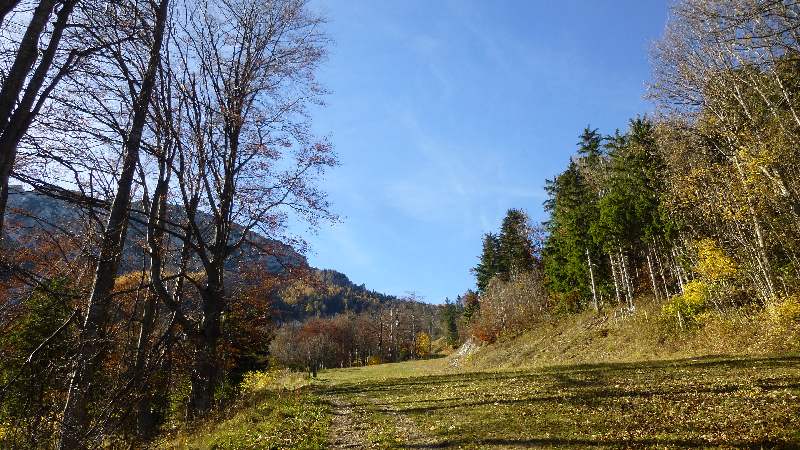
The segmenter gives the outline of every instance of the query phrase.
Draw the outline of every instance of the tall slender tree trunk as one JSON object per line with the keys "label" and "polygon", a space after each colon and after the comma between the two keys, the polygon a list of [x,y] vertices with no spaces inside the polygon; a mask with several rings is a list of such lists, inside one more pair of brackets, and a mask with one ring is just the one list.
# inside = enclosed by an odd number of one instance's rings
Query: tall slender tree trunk
{"label": "tall slender tree trunk", "polygon": [[621,246],[619,249],[619,257],[621,262],[623,279],[624,280],[626,297],[628,305],[631,310],[634,308],[633,301],[633,293],[632,284],[629,275],[626,262],[626,258],[623,252]]}
{"label": "tall slender tree trunk", "polygon": [[589,270],[591,286],[593,301],[594,308],[596,312],[599,312],[599,306],[597,296],[594,276],[593,271],[592,263],[589,251],[587,246],[586,250],[587,262]]}
{"label": "tall slender tree trunk", "polygon": [[150,415],[152,396],[149,387],[144,385],[147,353],[149,349],[148,343],[152,334],[155,323],[156,301],[157,297],[154,293],[148,292],[144,307],[140,329],[136,348],[134,365],[132,371],[133,383],[133,387],[143,394],[137,403],[136,410],[137,437],[141,439],[145,439],[149,438],[152,430]]}
{"label": "tall slender tree trunk", "polygon": [[[51,15],[54,11],[58,2],[54,0],[41,0],[33,11],[27,28],[22,37],[11,67],[0,89],[0,245],[4,236],[4,223],[9,193],[9,181],[16,159],[19,142],[27,131],[41,106],[42,100],[36,101],[39,94],[47,98],[63,74],[56,77],[49,86],[45,87],[46,78],[52,66],[69,18],[77,0],[69,0],[63,3],[50,32],[50,38],[44,49],[40,50],[40,40],[47,27]],[[6,12],[18,2],[9,2],[9,5],[0,6],[0,11]]]}
{"label": "tall slender tree trunk", "polygon": [[62,420],[59,448],[63,450],[82,448],[88,423],[87,413],[89,397],[98,363],[103,359],[105,351],[104,330],[111,294],[126,236],[133,177],[139,160],[139,151],[159,61],[169,0],[161,0],[156,16],[156,22],[153,33],[154,41],[150,51],[148,65],[142,81],[141,89],[134,105],[133,116],[130,129],[124,143],[124,157],[115,197],[112,203],[104,231],[85,319],[79,338],[79,348],[75,358],[75,366],[71,378]]}
{"label": "tall slender tree trunk", "polygon": [[774,288],[772,280],[772,273],[769,259],[766,252],[766,247],[764,241],[762,227],[757,215],[747,188],[746,176],[738,158],[734,155],[733,160],[739,174],[740,180],[746,192],[745,197],[747,204],[749,214],[753,225],[754,235],[756,239],[757,246],[755,254],[756,262],[764,275],[765,289],[764,299],[771,297],[774,293]]}
{"label": "tall slender tree trunk", "polygon": [[665,275],[663,265],[659,256],[658,249],[654,253],[655,260],[658,266],[660,275],[665,291],[664,291],[667,298],[671,296],[670,290],[669,290]]}
{"label": "tall slender tree trunk", "polygon": [[647,260],[649,272],[652,284],[653,293],[656,300],[658,301],[660,298],[659,291],[657,287],[652,261],[651,255],[652,251],[648,248],[647,256]]}
{"label": "tall slender tree trunk", "polygon": [[675,247],[673,246],[671,253],[672,255],[672,262],[673,270],[677,279],[681,295],[684,291],[684,280],[682,270],[680,266],[679,261]]}
{"label": "tall slender tree trunk", "polygon": [[612,270],[612,275],[614,283],[616,299],[618,305],[621,304],[621,295],[619,286],[617,268],[613,254],[609,252],[609,258]]}

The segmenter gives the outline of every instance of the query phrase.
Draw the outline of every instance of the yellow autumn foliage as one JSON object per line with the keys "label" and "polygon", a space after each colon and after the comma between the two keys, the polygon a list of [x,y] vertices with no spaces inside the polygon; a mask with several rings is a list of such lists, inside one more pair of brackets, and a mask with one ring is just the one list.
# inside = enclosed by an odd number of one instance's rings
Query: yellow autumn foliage
{"label": "yellow autumn foliage", "polygon": [[245,393],[254,393],[268,389],[272,386],[280,375],[280,371],[276,370],[272,370],[268,371],[251,371],[244,374],[240,387],[241,391]]}
{"label": "yellow autumn foliage", "polygon": [[429,355],[431,347],[431,339],[428,333],[422,332],[418,332],[415,338],[415,353],[420,356],[424,357]]}
{"label": "yellow autumn foliage", "polygon": [[710,293],[708,285],[704,282],[700,280],[694,280],[687,283],[682,294],[674,296],[663,306],[662,313],[668,321],[676,321],[682,326],[687,323],[691,323],[706,309]]}
{"label": "yellow autumn foliage", "polygon": [[693,269],[701,278],[708,282],[715,282],[733,278],[737,273],[737,268],[735,263],[712,239],[704,239],[696,242],[697,256],[697,262]]}
{"label": "yellow autumn foliage", "polygon": [[800,326],[800,295],[797,294],[786,297],[778,298],[768,304],[766,310],[769,318],[776,326],[782,329],[798,326]]}

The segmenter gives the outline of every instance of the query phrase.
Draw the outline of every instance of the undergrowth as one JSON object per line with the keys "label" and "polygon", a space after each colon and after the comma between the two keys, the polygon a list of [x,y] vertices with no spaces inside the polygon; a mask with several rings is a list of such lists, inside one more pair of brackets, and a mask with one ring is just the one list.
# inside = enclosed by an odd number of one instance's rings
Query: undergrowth
{"label": "undergrowth", "polygon": [[327,404],[314,394],[309,387],[309,381],[302,375],[285,371],[251,373],[246,375],[240,387],[241,393],[236,406],[216,417],[194,426],[188,425],[159,444],[159,448],[204,449],[281,449],[288,448],[325,449],[330,421]]}
{"label": "undergrowth", "polygon": [[[485,345],[465,359],[465,368],[473,370],[490,370],[500,368],[535,367],[568,363],[622,362],[718,355],[760,355],[793,353],[800,350],[800,298],[789,297],[777,299],[765,306],[751,305],[721,310],[714,308],[692,308],[651,299],[639,299],[633,312],[624,307],[606,309],[598,313],[594,311],[559,316],[549,321],[538,323],[525,333],[499,339],[496,343]],[[682,320],[676,320],[676,307],[682,311]],[[691,320],[685,317],[686,312],[691,312]]]}

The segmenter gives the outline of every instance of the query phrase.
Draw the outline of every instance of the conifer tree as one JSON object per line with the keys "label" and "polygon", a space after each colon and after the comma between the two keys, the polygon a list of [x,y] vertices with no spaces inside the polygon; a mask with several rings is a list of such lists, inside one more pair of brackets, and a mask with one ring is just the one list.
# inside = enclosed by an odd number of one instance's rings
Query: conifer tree
{"label": "conifer tree", "polygon": [[522,210],[516,209],[509,209],[503,221],[499,238],[499,272],[506,280],[511,274],[518,273],[527,272],[533,269],[534,264],[534,260],[532,252],[533,245],[529,236],[528,217]]}
{"label": "conifer tree", "polygon": [[587,249],[591,258],[598,252],[589,233],[597,214],[595,197],[576,162],[572,161],[566,171],[552,180],[547,181],[546,188],[549,198],[545,203],[545,208],[552,216],[546,224],[549,234],[544,250],[544,266],[551,291],[563,294],[577,293],[581,298],[589,298],[592,294],[592,280],[594,273],[590,273],[587,256]]}
{"label": "conifer tree", "polygon": [[492,233],[488,233],[484,235],[482,253],[478,265],[472,270],[476,277],[476,283],[479,292],[484,292],[491,279],[500,272],[499,262],[500,252],[500,243],[497,235]]}
{"label": "conifer tree", "polygon": [[458,319],[459,313],[458,306],[450,301],[449,298],[445,298],[445,303],[442,307],[442,313],[441,318],[446,340],[448,344],[454,347],[458,344],[459,337],[458,328]]}

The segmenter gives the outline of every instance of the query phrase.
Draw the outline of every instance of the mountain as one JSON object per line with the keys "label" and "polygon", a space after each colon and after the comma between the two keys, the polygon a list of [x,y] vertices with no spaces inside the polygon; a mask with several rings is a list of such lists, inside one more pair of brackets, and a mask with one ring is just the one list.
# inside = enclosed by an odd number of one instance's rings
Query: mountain
{"label": "mountain", "polygon": [[[62,237],[72,235],[82,240],[88,237],[99,238],[100,225],[103,218],[102,211],[89,211],[68,202],[16,186],[12,186],[9,191],[8,238],[18,246],[29,247],[37,244],[43,236],[52,235]],[[229,258],[227,264],[229,271],[243,261],[263,267],[270,273],[278,273],[288,266],[306,265],[306,260],[290,246],[275,240],[251,232],[247,242]],[[134,220],[130,221],[120,272],[129,272],[143,267],[146,256],[145,250],[146,230],[142,224],[146,218],[143,213],[133,213]],[[172,205],[170,209],[170,222],[181,223],[185,214],[182,208]],[[237,241],[245,230],[241,226],[234,224],[230,241]],[[177,249],[177,240],[166,235],[166,247]],[[200,213],[200,222],[211,223],[210,215]],[[176,249],[168,256],[174,264],[178,255]],[[140,203],[134,203],[133,210],[144,210]],[[194,266],[199,269],[199,261],[193,261]],[[269,254],[257,249],[269,249]]]}
{"label": "mountain", "polygon": [[[275,318],[279,321],[303,320],[308,317],[325,317],[348,311],[356,313],[383,308],[389,304],[435,309],[435,306],[406,300],[367,289],[363,284],[357,285],[344,274],[334,270],[309,267],[309,275],[293,282],[280,293],[275,309]],[[16,186],[10,188],[7,237],[18,246],[29,247],[40,245],[42,239],[61,239],[72,234],[78,240],[98,238],[102,211],[95,211],[96,217],[92,217],[90,212],[65,201]],[[287,267],[308,266],[305,257],[286,244],[251,232],[247,242],[226,264],[231,271],[241,265],[262,267],[267,273],[278,274]],[[130,223],[120,273],[139,270],[144,267],[146,255],[144,250],[145,228],[135,220]],[[179,206],[171,206],[170,221],[179,224],[184,212]],[[238,239],[244,228],[235,224],[231,240]],[[169,258],[174,265],[177,257],[177,251],[173,251]],[[133,213],[141,222],[144,218],[143,214]],[[193,261],[194,265],[199,269],[199,261]],[[269,255],[260,249],[269,248]],[[173,249],[178,246],[171,242]]]}

